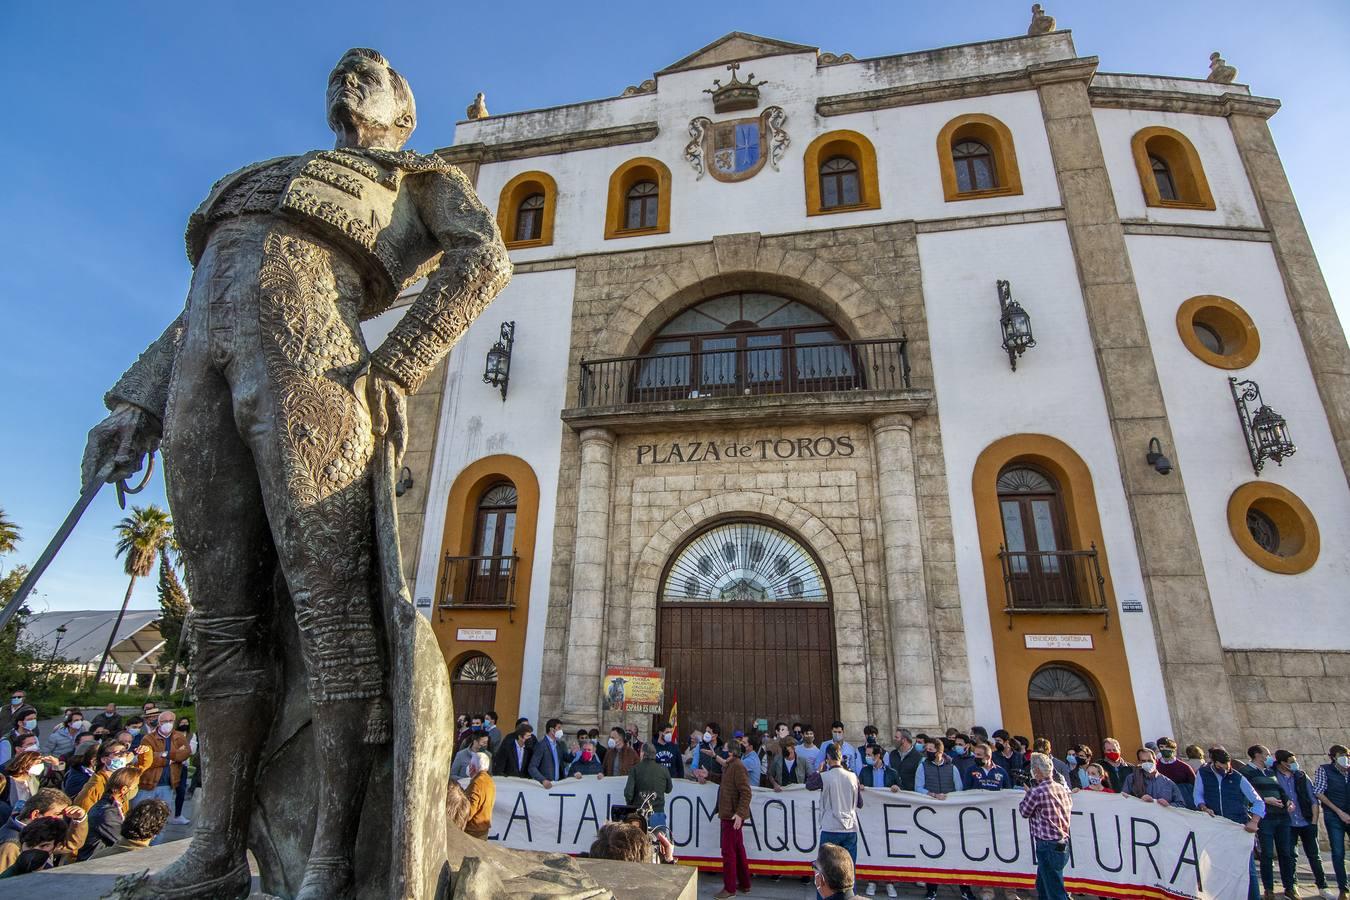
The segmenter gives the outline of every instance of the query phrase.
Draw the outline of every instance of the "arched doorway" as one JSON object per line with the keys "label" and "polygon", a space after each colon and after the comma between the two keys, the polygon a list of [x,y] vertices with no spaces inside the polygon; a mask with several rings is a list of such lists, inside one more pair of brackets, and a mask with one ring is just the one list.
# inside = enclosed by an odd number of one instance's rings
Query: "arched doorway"
{"label": "arched doorway", "polygon": [[1034,737],[1048,738],[1056,755],[1062,756],[1069,748],[1081,743],[1097,750],[1106,734],[1101,703],[1096,687],[1086,675],[1064,665],[1052,664],[1041,668],[1032,677],[1027,691]]}
{"label": "arched doorway", "polygon": [[461,660],[454,670],[452,677],[452,701],[456,714],[479,715],[494,709],[498,674],[496,665],[490,657],[481,653],[472,653]]}
{"label": "arched doorway", "polygon": [[723,521],[695,534],[676,551],[667,566],[659,591],[657,664],[666,670],[669,699],[677,699],[680,732],[712,720],[722,725],[725,734],[752,726],[757,719],[810,722],[820,735],[837,716],[836,661],[830,592],[826,577],[813,553],[796,537],[767,521],[747,520]]}

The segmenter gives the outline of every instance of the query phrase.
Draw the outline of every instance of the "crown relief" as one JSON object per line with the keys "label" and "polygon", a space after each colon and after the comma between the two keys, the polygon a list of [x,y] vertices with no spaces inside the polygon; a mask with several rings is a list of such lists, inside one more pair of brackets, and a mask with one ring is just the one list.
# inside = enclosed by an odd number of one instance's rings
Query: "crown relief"
{"label": "crown relief", "polygon": [[737,73],[740,67],[740,63],[732,62],[725,67],[732,73],[732,80],[724,85],[720,79],[712,80],[715,87],[702,91],[712,96],[715,113],[719,113],[753,109],[757,107],[760,101],[759,88],[768,82],[762,80],[756,83],[754,74],[750,73],[746,81],[739,80]]}

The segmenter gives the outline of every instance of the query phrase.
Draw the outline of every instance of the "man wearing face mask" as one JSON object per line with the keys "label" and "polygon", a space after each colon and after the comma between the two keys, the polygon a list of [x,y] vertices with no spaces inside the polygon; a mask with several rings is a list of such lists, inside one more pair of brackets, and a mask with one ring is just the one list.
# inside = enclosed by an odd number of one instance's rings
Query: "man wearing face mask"
{"label": "man wearing face mask", "polygon": [[1275,775],[1286,795],[1294,801],[1289,810],[1291,837],[1291,850],[1296,850],[1295,842],[1301,844],[1319,891],[1327,890],[1327,882],[1318,844],[1318,822],[1320,806],[1314,799],[1311,781],[1303,771],[1295,755],[1287,749],[1275,750]]}
{"label": "man wearing face mask", "polygon": [[1144,748],[1137,751],[1137,766],[1125,781],[1122,793],[1167,807],[1173,805],[1185,807],[1184,798],[1174,782],[1166,776],[1158,772],[1154,752]]}
{"label": "man wearing face mask", "polygon": [[1264,745],[1252,745],[1248,750],[1249,763],[1242,769],[1242,773],[1265,802],[1266,812],[1261,821],[1258,836],[1261,857],[1260,864],[1262,882],[1267,893],[1273,893],[1274,873],[1274,861],[1278,859],[1283,890],[1290,897],[1295,896],[1295,864],[1289,811],[1294,802],[1280,784],[1275,772],[1276,758]]}
{"label": "man wearing face mask", "polygon": [[802,736],[798,743],[797,753],[807,771],[818,771],[823,757],[822,748],[815,743],[815,733],[812,725],[804,723],[802,727]]}
{"label": "man wearing face mask", "polygon": [[486,752],[490,742],[490,738],[486,731],[485,730],[471,731],[462,749],[457,753],[452,762],[451,777],[457,779],[469,777],[469,767],[472,760],[477,753]]}
{"label": "man wearing face mask", "polygon": [[73,857],[85,841],[88,831],[88,823],[84,810],[72,805],[69,796],[57,789],[45,787],[34,794],[19,814],[12,816],[0,829],[0,870],[6,869],[15,863],[21,852],[21,833],[33,823],[47,819],[59,822],[67,832],[53,852],[57,858]]}
{"label": "man wearing face mask", "polygon": [[[938,800],[944,800],[952,793],[963,791],[966,784],[950,758],[945,755],[945,742],[943,738],[929,737],[926,741],[925,759],[920,765],[916,774],[915,791]],[[938,886],[929,882],[926,886],[925,900],[936,900]],[[968,886],[960,886],[962,900],[975,900]]]}
{"label": "man wearing face mask", "polygon": [[917,746],[911,732],[907,729],[897,727],[894,732],[895,745],[888,755],[887,766],[896,772],[900,789],[913,792],[917,769],[925,757],[923,749]]}
{"label": "man wearing face mask", "polygon": [[25,827],[19,837],[18,843],[20,850],[14,863],[0,871],[0,878],[14,877],[50,868],[54,865],[55,852],[67,838],[69,828],[63,821],[53,818],[39,818]]}
{"label": "man wearing face mask", "polygon": [[976,764],[972,754],[973,746],[971,738],[967,735],[958,733],[953,739],[949,754],[955,766],[965,782],[969,783],[970,772],[975,768]]}
{"label": "man wearing face mask", "polygon": [[153,763],[153,753],[149,746],[142,747],[133,752],[127,743],[115,740],[105,742],[99,750],[98,767],[74,800],[74,804],[87,812],[93,808],[103,797],[109,780],[115,772],[128,767],[137,773],[137,783],[133,785],[130,795],[133,799],[139,788],[139,776]]}
{"label": "man wearing face mask", "polygon": [[655,760],[664,767],[673,779],[679,779],[684,777],[684,769],[683,758],[675,738],[672,723],[662,720],[658,725],[656,740],[653,743]]}
{"label": "man wearing face mask", "polygon": [[604,768],[600,754],[596,753],[594,742],[588,737],[580,740],[577,751],[567,769],[567,776],[578,779],[591,774],[599,778],[604,778]]}
{"label": "man wearing face mask", "polygon": [[1328,755],[1331,762],[1320,765],[1314,777],[1312,790],[1316,799],[1327,810],[1326,819],[1327,832],[1339,894],[1339,900],[1350,900],[1345,862],[1346,836],[1350,828],[1350,750],[1345,745],[1335,744],[1330,747]]}
{"label": "man wearing face mask", "polygon": [[181,776],[182,764],[192,755],[188,735],[175,730],[176,716],[172,710],[160,712],[155,730],[145,737],[141,745],[150,748],[152,755],[150,765],[142,774],[140,780],[140,791],[136,797],[136,804],[152,798],[160,800],[173,807],[174,791]]}
{"label": "man wearing face mask", "polygon": [[609,731],[603,759],[605,776],[626,777],[639,761],[639,757],[636,751],[629,745],[624,727],[614,726]]}
{"label": "man wearing face mask", "polygon": [[720,823],[720,842],[723,865],[723,890],[715,895],[716,900],[726,900],[736,895],[738,889],[747,894],[751,889],[751,878],[745,846],[742,825],[750,816],[751,790],[748,774],[741,760],[741,754],[748,751],[748,744],[741,738],[733,742],[734,752],[730,753],[721,767],[717,806]]}
{"label": "man wearing face mask", "polygon": [[844,726],[842,722],[835,720],[831,726],[831,738],[821,745],[821,760],[817,768],[823,771],[826,765],[825,756],[830,746],[834,745],[840,748],[841,761],[855,776],[862,771],[862,764],[861,753],[844,739]]}
{"label": "man wearing face mask", "polygon": [[[1211,816],[1218,815],[1243,826],[1248,833],[1257,834],[1261,822],[1267,811],[1266,804],[1245,777],[1232,767],[1230,754],[1222,747],[1214,747],[1210,749],[1210,764],[1199,769],[1194,796],[1197,809]],[[1255,855],[1249,859],[1249,889],[1248,900],[1261,900],[1261,890]]]}
{"label": "man wearing face mask", "polygon": [[0,742],[0,767],[8,762],[19,748],[25,737],[32,735],[36,740],[37,732],[37,713],[35,707],[23,705],[14,712],[11,731]]}
{"label": "man wearing face mask", "polygon": [[564,743],[564,732],[559,719],[553,718],[547,721],[545,735],[537,741],[528,769],[529,776],[540,783],[547,789],[551,789],[554,781],[561,779],[566,771],[566,766],[571,760],[571,756]]}
{"label": "man wearing face mask", "polygon": [[67,756],[73,751],[76,739],[83,731],[83,713],[77,710],[69,710],[63,719],[62,724],[53,729],[48,742],[48,751],[59,759]]}
{"label": "man wearing face mask", "polygon": [[1157,742],[1158,750],[1158,771],[1172,779],[1182,791],[1183,795],[1188,797],[1193,794],[1193,787],[1195,778],[1194,770],[1183,761],[1178,758],[1176,741],[1170,737],[1165,736],[1159,738]]}
{"label": "man wearing face mask", "polygon": [[503,741],[494,757],[491,775],[502,777],[529,778],[528,770],[531,754],[531,743],[533,739],[533,727],[526,721],[518,724],[511,738]]}
{"label": "man wearing face mask", "polygon": [[1109,787],[1117,793],[1122,792],[1125,780],[1134,769],[1122,756],[1120,744],[1116,739],[1109,737],[1103,740],[1102,745],[1103,757],[1100,763],[1109,780]]}

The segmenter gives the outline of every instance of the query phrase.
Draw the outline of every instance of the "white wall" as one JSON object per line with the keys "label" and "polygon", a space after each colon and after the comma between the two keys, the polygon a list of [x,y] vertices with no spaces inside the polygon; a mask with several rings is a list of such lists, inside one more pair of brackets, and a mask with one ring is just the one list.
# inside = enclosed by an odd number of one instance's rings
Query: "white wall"
{"label": "white wall", "polygon": [[[1119,214],[1124,219],[1145,219],[1156,222],[1257,227],[1263,227],[1260,214],[1227,120],[1221,117],[1139,110],[1093,109],[1094,114]],[[1216,204],[1216,210],[1166,209],[1146,206],[1131,148],[1131,139],[1139,130],[1152,126],[1169,127],[1184,134],[1194,144]]]}
{"label": "white wall", "polygon": [[[452,351],[448,365],[438,438],[430,476],[428,501],[414,597],[434,597],[450,488],[464,467],[483,457],[500,454],[519,456],[531,466],[540,486],[540,502],[529,596],[529,613],[522,672],[521,715],[537,718],[544,628],[547,614],[562,430],[559,413],[563,405],[574,282],[573,269],[516,275]],[[516,327],[507,398],[504,403],[498,389],[482,382],[485,357],[504,321],[515,321]]]}
{"label": "white wall", "polygon": [[[939,403],[959,583],[977,721],[997,722],[1001,717],[985,582],[972,493],[972,475],[978,455],[993,441],[1014,433],[1041,433],[1065,442],[1084,460],[1092,476],[1117,603],[1145,598],[1139,562],[1070,244],[1064,224],[1052,222],[987,229],[920,234],[919,243],[936,391]],[[1156,698],[1137,707],[1143,734],[1172,733],[1149,611],[1141,613],[1113,613],[1110,626],[1123,632],[1135,697]],[[995,281],[1010,279],[1014,296],[1029,311],[1038,345],[1021,358],[1014,374],[1001,347]],[[1102,621],[1095,617],[1080,623],[1066,618],[1062,629],[1069,634],[1097,630]]]}
{"label": "white wall", "polygon": [[[1176,446],[1167,450],[1186,478],[1187,492],[1223,645],[1230,649],[1277,648],[1350,651],[1350,627],[1343,625],[1350,574],[1350,556],[1345,553],[1345,532],[1350,523],[1350,495],[1325,415],[1294,323],[1271,247],[1267,243],[1146,236],[1126,237]],[[1228,376],[1258,381],[1265,401],[1286,418],[1299,452],[1280,467],[1268,462],[1259,478],[1288,488],[1305,502],[1319,524],[1323,551],[1313,568],[1300,575],[1279,575],[1258,567],[1236,546],[1227,524],[1227,502],[1234,488],[1255,479],[1229,387]],[[1174,316],[1181,303],[1198,294],[1217,294],[1238,303],[1254,319],[1262,344],[1258,358],[1244,370],[1232,371],[1211,367],[1192,355],[1180,341]]]}

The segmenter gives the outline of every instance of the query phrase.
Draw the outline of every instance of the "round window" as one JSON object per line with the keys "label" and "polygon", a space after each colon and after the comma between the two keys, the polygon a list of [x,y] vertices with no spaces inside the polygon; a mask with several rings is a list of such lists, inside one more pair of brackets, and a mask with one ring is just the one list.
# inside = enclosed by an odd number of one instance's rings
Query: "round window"
{"label": "round window", "polygon": [[1260,349],[1260,338],[1252,319],[1241,307],[1227,298],[1211,295],[1202,295],[1187,300],[1178,309],[1176,320],[1179,335],[1183,343],[1191,353],[1209,365],[1226,369],[1244,368],[1256,359]]}
{"label": "round window", "polygon": [[1320,537],[1317,524],[1306,504],[1296,495],[1279,485],[1261,482],[1250,482],[1239,487],[1230,497],[1228,511],[1230,531],[1235,541],[1247,556],[1263,568],[1281,574],[1298,574],[1312,568],[1320,551]]}

